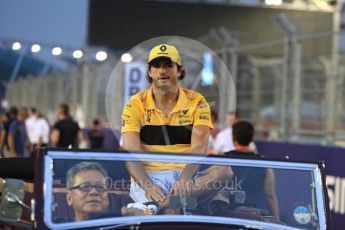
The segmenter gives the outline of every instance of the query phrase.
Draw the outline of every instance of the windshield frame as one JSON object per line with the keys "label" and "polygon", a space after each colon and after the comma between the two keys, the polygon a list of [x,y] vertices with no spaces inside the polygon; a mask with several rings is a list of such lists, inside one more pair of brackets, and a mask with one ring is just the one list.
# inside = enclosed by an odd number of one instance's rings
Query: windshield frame
{"label": "windshield frame", "polygon": [[81,228],[122,224],[126,223],[131,224],[154,222],[158,223],[168,221],[175,222],[218,223],[242,225],[258,228],[275,229],[299,229],[293,227],[285,226],[278,224],[237,218],[208,216],[182,216],[169,215],[130,217],[122,217],[104,218],[96,220],[88,220],[80,222],[62,223],[56,223],[52,222],[52,213],[51,211],[53,182],[52,178],[53,160],[57,159],[76,160],[101,160],[124,161],[138,161],[138,159],[146,161],[159,162],[193,163],[212,164],[217,163],[218,165],[247,166],[277,169],[288,169],[308,171],[312,172],[315,183],[315,191],[317,207],[316,208],[319,219],[320,229],[326,229],[326,210],[324,195],[324,187],[319,163],[294,162],[286,160],[258,159],[246,159],[240,158],[218,157],[190,154],[177,154],[165,153],[161,154],[143,153],[111,152],[103,152],[76,150],[47,150],[44,160],[44,183],[43,190],[44,210],[50,210],[44,212],[43,219],[44,223],[51,229],[66,229]]}

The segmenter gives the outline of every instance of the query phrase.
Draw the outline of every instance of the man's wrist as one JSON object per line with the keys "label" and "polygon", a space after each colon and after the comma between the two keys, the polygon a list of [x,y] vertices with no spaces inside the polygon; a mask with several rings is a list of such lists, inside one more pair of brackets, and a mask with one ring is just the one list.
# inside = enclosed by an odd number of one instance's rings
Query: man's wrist
{"label": "man's wrist", "polygon": [[177,180],[182,181],[186,181],[193,180],[192,176],[188,175],[183,176],[185,175],[181,175],[179,179]]}
{"label": "man's wrist", "polygon": [[141,180],[139,183],[142,188],[146,191],[151,189],[152,188],[154,184],[152,180],[148,179],[143,179],[145,180]]}

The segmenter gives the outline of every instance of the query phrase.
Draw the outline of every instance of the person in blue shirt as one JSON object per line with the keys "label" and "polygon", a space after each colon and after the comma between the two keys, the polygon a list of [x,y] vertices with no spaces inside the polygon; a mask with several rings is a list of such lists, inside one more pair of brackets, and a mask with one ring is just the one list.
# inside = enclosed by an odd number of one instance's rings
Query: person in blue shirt
{"label": "person in blue shirt", "polygon": [[13,120],[9,127],[8,140],[9,153],[9,157],[26,157],[27,149],[27,136],[25,124],[24,122],[26,117],[25,116],[26,112],[22,109],[18,114],[16,119]]}

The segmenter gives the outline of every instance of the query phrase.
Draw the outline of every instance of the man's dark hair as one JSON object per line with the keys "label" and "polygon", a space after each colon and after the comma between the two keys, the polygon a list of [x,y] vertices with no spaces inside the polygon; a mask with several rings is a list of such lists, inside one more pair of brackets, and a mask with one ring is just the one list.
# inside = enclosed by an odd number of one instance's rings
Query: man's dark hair
{"label": "man's dark hair", "polygon": [[[177,66],[178,71],[181,73],[180,77],[177,79],[182,80],[183,80],[186,74],[186,72],[184,68],[176,63],[175,63]],[[152,61],[148,64],[148,66],[146,78],[150,84],[151,83],[153,82],[153,81],[151,77],[149,75],[149,71],[151,67]],[[171,60],[168,58],[163,57],[158,59],[164,59],[162,60],[166,59]],[[155,58],[154,60],[156,60]]]}
{"label": "man's dark hair", "polygon": [[31,107],[30,109],[31,113],[36,114],[37,111],[35,107]]}
{"label": "man's dark hair", "polygon": [[69,189],[73,187],[74,185],[74,181],[76,174],[82,171],[87,171],[94,170],[98,171],[106,177],[108,177],[108,175],[106,171],[99,163],[95,162],[82,162],[80,163],[75,165],[71,168],[68,171],[66,175],[66,188]]}
{"label": "man's dark hair", "polygon": [[249,146],[250,142],[252,142],[254,137],[254,128],[252,124],[250,122],[246,121],[239,121],[234,124],[233,124],[232,128],[233,140],[237,141],[237,143],[243,146]]}
{"label": "man's dark hair", "polygon": [[62,113],[66,116],[70,115],[69,114],[69,106],[66,104],[60,104],[60,109],[61,107]]}
{"label": "man's dark hair", "polygon": [[18,114],[18,110],[17,107],[11,107],[9,111],[9,113],[11,117],[12,118],[16,118]]}
{"label": "man's dark hair", "polygon": [[98,119],[94,119],[93,121],[93,125],[99,125],[100,123],[100,121]]}
{"label": "man's dark hair", "polygon": [[11,119],[11,115],[9,111],[8,110],[5,114],[8,120],[10,120]]}

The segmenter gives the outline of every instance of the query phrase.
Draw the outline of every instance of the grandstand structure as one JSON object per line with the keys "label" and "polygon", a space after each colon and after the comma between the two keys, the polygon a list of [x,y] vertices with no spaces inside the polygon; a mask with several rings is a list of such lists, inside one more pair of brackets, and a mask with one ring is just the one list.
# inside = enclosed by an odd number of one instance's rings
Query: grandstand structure
{"label": "grandstand structure", "polygon": [[[53,122],[56,107],[62,102],[70,103],[75,116],[85,127],[96,117],[106,119],[105,98],[105,89],[114,66],[120,59],[120,52],[111,52],[115,50],[127,50],[144,40],[152,37],[164,35],[176,35],[189,37],[197,40],[214,50],[226,64],[236,84],[236,109],[242,118],[251,120],[256,124],[258,135],[264,138],[316,142],[325,144],[342,142],[345,138],[345,118],[342,113],[344,106],[344,65],[345,59],[339,52],[339,46],[341,3],[330,1],[316,0],[310,1],[292,0],[286,1],[212,0],[194,1],[190,0],[142,1],[98,1],[90,0],[88,48],[83,49],[87,54],[92,46],[105,46],[110,52],[107,60],[101,63],[96,63],[85,57],[73,64],[70,60],[64,71],[54,69],[54,65],[50,65],[49,71],[42,72],[42,63],[30,64],[30,68],[37,66],[37,71],[26,71],[23,63],[15,80],[11,82],[9,70],[13,65],[13,59],[7,67],[6,90],[6,98],[10,105],[25,106],[34,106],[42,110]],[[199,85],[196,89],[204,94],[219,113],[219,122],[224,126],[225,114],[234,107],[228,97],[229,84],[215,80],[214,85],[206,86]],[[195,69],[195,63],[186,63],[188,77],[182,82],[186,85],[198,78],[200,66]],[[126,17],[124,9],[131,9],[142,21],[131,19],[131,12]],[[153,13],[159,10],[168,14],[157,19],[152,18]],[[5,56],[9,59],[13,52],[1,50],[0,61]],[[147,27],[151,22],[155,22],[155,28]],[[120,98],[113,103],[123,103]]]}

